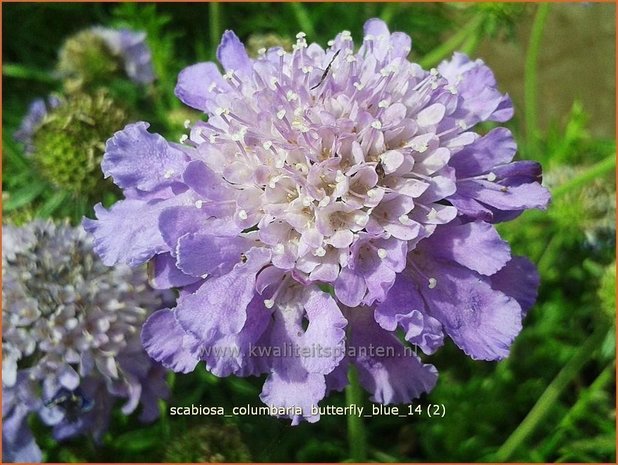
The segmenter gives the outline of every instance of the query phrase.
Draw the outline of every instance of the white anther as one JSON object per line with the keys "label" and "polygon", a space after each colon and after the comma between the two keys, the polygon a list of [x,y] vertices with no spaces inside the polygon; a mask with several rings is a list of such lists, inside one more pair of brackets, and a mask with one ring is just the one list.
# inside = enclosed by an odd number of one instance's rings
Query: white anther
{"label": "white anther", "polygon": [[248,215],[246,211],[244,210],[240,210],[238,213],[239,218],[243,220],[246,220],[248,217]]}
{"label": "white anther", "polygon": [[287,112],[283,109],[282,109],[278,111],[276,115],[279,120],[281,120],[285,117],[286,113]]}
{"label": "white anther", "polygon": [[430,74],[433,76],[437,76],[439,74],[437,69],[435,68],[431,68],[430,70]]}
{"label": "white anther", "polygon": [[325,196],[325,197],[321,199],[318,205],[321,207],[323,207],[327,206],[330,202],[331,200],[329,196]]}
{"label": "white anther", "polygon": [[228,70],[224,75],[223,73],[223,78],[226,80],[230,80],[232,79],[234,75],[234,71],[232,70]]}
{"label": "white anther", "polygon": [[304,66],[302,67],[302,71],[304,74],[308,74],[312,72],[313,71],[313,67],[311,66]]}
{"label": "white anther", "polygon": [[466,129],[467,127],[467,125],[465,121],[463,120],[459,120],[458,119],[457,124],[461,129]]}
{"label": "white anther", "polygon": [[171,178],[174,174],[175,173],[174,170],[170,169],[167,169],[164,174],[164,178],[167,179]]}
{"label": "white anther", "polygon": [[194,205],[197,209],[201,209],[203,205],[203,201],[201,200],[197,200]]}
{"label": "white anther", "polygon": [[273,77],[270,78],[270,83],[272,87],[275,87],[278,82],[279,82],[277,78],[273,76]]}
{"label": "white anther", "polygon": [[220,116],[223,114],[228,114],[229,112],[229,110],[225,108],[221,107],[219,107],[215,110],[215,114],[218,116]]}
{"label": "white anther", "polygon": [[285,249],[284,245],[282,244],[277,244],[273,249],[276,254],[280,254],[284,253]]}
{"label": "white anther", "polygon": [[308,166],[303,163],[297,163],[294,165],[297,170],[304,174],[308,173]]}
{"label": "white anther", "polygon": [[372,41],[375,40],[375,36],[371,34],[367,34],[366,36],[365,34],[364,40],[368,41]]}
{"label": "white anther", "polygon": [[187,130],[190,127],[191,123],[189,119],[186,119],[184,122],[184,126]]}
{"label": "white anther", "polygon": [[425,152],[428,148],[428,147],[427,143],[425,143],[418,145],[414,145],[412,146],[413,150],[417,151],[417,152],[421,153]]}
{"label": "white anther", "polygon": [[446,88],[450,93],[454,95],[457,94],[457,90],[456,86],[451,84],[452,85],[447,85]]}
{"label": "white anther", "polygon": [[331,47],[335,44],[335,41],[333,40],[329,40],[327,43],[328,46]]}
{"label": "white anther", "polygon": [[321,246],[317,248],[314,253],[315,256],[321,257],[325,256],[326,252],[325,248]]}
{"label": "white anther", "polygon": [[214,82],[212,82],[208,87],[208,92],[213,92],[217,87],[216,83]]}
{"label": "white anther", "polygon": [[257,50],[259,56],[260,55],[264,55],[266,53],[267,49],[263,47]]}
{"label": "white anther", "polygon": [[209,137],[209,142],[212,144],[214,144],[216,141],[217,136],[214,134],[210,134]]}
{"label": "white anther", "polygon": [[347,54],[346,60],[349,64],[350,63],[357,61],[357,59],[354,55],[350,54],[348,56]]}
{"label": "white anther", "polygon": [[182,144],[186,141],[188,140],[188,135],[184,134],[179,138],[179,142]]}
{"label": "white anther", "polygon": [[206,279],[208,276],[208,274],[206,273],[204,275],[203,273],[200,277],[203,279]]}
{"label": "white anther", "polygon": [[275,167],[278,168],[283,168],[285,165],[285,158],[281,159],[280,159],[275,162]]}
{"label": "white anther", "polygon": [[273,308],[274,304],[275,304],[274,300],[270,299],[265,299],[264,302],[265,307],[269,309]]}
{"label": "white anther", "polygon": [[405,225],[409,225],[413,222],[412,221],[406,214],[402,215],[398,218],[399,222]]}
{"label": "white anther", "polygon": [[374,188],[367,191],[367,193],[368,197],[372,198],[376,196],[378,193],[378,189]]}
{"label": "white anther", "polygon": [[378,103],[378,107],[381,108],[387,108],[389,106],[389,102],[386,100],[382,100]]}
{"label": "white anther", "polygon": [[359,82],[355,82],[353,85],[356,89],[360,91],[361,90],[364,88],[364,85]]}
{"label": "white anther", "polygon": [[302,31],[301,31],[297,33],[296,36],[297,39],[301,39],[306,37],[306,33],[305,33]]}
{"label": "white anther", "polygon": [[492,182],[496,180],[496,174],[492,172],[489,172],[487,176],[487,180],[490,182]]}
{"label": "white anther", "polygon": [[272,141],[269,141],[269,140],[265,142],[262,145],[265,150],[269,150],[272,146],[273,145]]}
{"label": "white anther", "polygon": [[382,128],[382,124],[381,121],[377,120],[376,120],[371,123],[371,127],[375,129],[380,129]]}
{"label": "white anther", "polygon": [[307,207],[311,205],[314,199],[313,198],[309,196],[305,196],[302,201],[303,205],[303,206]]}
{"label": "white anther", "polygon": [[434,289],[436,287],[437,283],[437,282],[436,278],[429,278],[428,283],[428,284],[429,289]]}
{"label": "white anther", "polygon": [[387,254],[386,250],[382,248],[379,248],[377,252],[378,256],[382,259],[386,258]]}
{"label": "white anther", "polygon": [[338,183],[345,181],[346,177],[341,170],[338,170],[336,174],[335,181]]}
{"label": "white anther", "polygon": [[277,52],[277,54],[279,57],[283,57],[286,53],[285,50],[281,49],[280,48]]}

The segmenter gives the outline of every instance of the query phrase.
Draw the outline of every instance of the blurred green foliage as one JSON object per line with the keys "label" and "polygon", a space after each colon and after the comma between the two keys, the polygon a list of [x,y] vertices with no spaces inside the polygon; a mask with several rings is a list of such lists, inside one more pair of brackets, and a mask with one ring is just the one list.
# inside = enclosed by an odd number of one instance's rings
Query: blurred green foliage
{"label": "blurred green foliage", "polygon": [[[501,234],[511,242],[515,254],[527,255],[538,264],[542,278],[539,300],[529,315],[508,359],[500,363],[473,362],[450,343],[435,356],[425,358],[439,368],[440,378],[436,389],[420,402],[445,404],[445,418],[414,417],[409,419],[377,417],[364,421],[370,461],[524,461],[615,462],[615,140],[590,137],[586,109],[574,101],[571,113],[543,133],[519,113],[509,125],[517,135],[522,158],[540,160],[555,198],[548,213],[528,212],[514,222],[500,226]],[[177,73],[188,64],[213,59],[220,34],[228,27],[248,42],[269,33],[288,41],[303,29],[310,40],[324,44],[344,28],[359,38],[365,20],[376,15],[388,22],[391,29],[405,31],[413,37],[413,58],[430,67],[459,48],[473,55],[479,42],[503,36],[520,41],[514,31],[521,22],[534,21],[542,33],[543,21],[536,5],[416,3],[346,4],[324,3],[188,4],[70,3],[3,4],[3,210],[5,221],[20,223],[35,217],[68,217],[77,223],[84,214],[89,214],[95,200],[111,205],[118,194],[98,191],[98,198],[77,196],[49,182],[49,171],[32,161],[12,137],[31,101],[64,88],[55,71],[60,48],[67,38],[92,25],[127,27],[147,33],[157,79],[153,86],[141,89],[119,79],[106,83],[107,90],[130,110],[131,117],[151,121],[153,129],[175,140],[184,132],[183,121],[200,117],[179,103],[173,93]],[[168,375],[174,394],[169,404],[161,403],[161,419],[150,425],[140,425],[134,416],[116,415],[101,445],[80,437],[60,445],[51,438],[48,429],[33,419],[33,427],[49,462],[116,461],[209,460],[210,454],[236,461],[346,461],[350,457],[344,417],[325,417],[318,423],[290,427],[287,422],[267,417],[186,417],[169,415],[169,407],[196,404],[222,406],[261,405],[258,396],[263,379],[217,378],[200,369],[189,375]],[[526,86],[536,86],[535,54],[530,55],[526,68]],[[535,89],[528,89],[525,114],[535,114],[539,106]],[[48,156],[58,165],[81,162],[51,153],[61,145],[51,143]],[[345,406],[343,393],[330,396],[324,403]],[[534,52],[542,40],[540,32],[527,47]],[[101,126],[101,144],[115,130]],[[74,154],[76,146],[62,152]]]}

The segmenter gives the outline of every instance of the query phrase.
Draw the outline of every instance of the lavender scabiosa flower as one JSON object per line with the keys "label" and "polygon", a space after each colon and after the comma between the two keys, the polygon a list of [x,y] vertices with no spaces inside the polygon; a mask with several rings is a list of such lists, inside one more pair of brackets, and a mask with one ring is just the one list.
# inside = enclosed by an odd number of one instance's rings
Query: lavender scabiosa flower
{"label": "lavender scabiosa flower", "polygon": [[20,227],[3,225],[2,237],[3,301],[2,315],[3,363],[3,450],[5,458],[18,461],[35,461],[40,459],[40,453],[29,432],[26,421],[29,414],[36,413],[51,427],[57,440],[88,433],[99,439],[105,431],[115,399],[124,399],[123,413],[129,414],[142,402],[141,420],[150,421],[158,416],[157,400],[167,394],[163,368],[148,357],[141,345],[138,331],[149,310],[164,304],[162,292],[148,289],[144,271],[134,270],[125,265],[113,268],[105,267],[93,253],[91,238],[81,229],[39,220]]}
{"label": "lavender scabiosa flower", "polygon": [[[349,31],[340,33],[325,50],[299,33],[291,54],[274,47],[252,60],[232,31],[226,31],[216,54],[225,71],[222,75],[214,63],[199,63],[181,71],[175,93],[186,104],[207,113],[208,122],[196,122],[178,145],[149,132],[147,123],[131,124],[108,141],[102,167],[127,196],[109,210],[96,206],[97,220],[84,219],[84,227],[95,236],[95,248],[106,264],[151,262],[151,282],[158,288],[179,287],[177,307],[155,312],[144,325],[141,338],[150,356],[177,372],[191,372],[201,360],[215,376],[268,374],[261,397],[266,404],[284,408],[293,422],[319,419],[311,409],[331,391],[345,387],[347,366],[356,365],[361,383],[380,403],[405,403],[434,387],[436,368],[422,363],[393,333],[401,325],[409,342],[430,354],[442,344],[446,334],[475,359],[502,359],[521,327],[522,312],[533,304],[539,277],[526,259],[514,258],[490,222],[502,221],[528,208],[544,208],[549,196],[539,183],[539,166],[511,163],[516,148],[509,130],[499,129],[482,137],[471,129],[480,121],[507,121],[513,114],[510,99],[498,91],[492,72],[479,60],[471,61],[461,54],[430,72],[407,60],[412,41],[405,33],[390,33],[382,20],[367,21],[363,43],[356,53]],[[373,345],[388,348],[387,355],[365,350]],[[292,355],[281,349],[289,345],[301,349]]]}

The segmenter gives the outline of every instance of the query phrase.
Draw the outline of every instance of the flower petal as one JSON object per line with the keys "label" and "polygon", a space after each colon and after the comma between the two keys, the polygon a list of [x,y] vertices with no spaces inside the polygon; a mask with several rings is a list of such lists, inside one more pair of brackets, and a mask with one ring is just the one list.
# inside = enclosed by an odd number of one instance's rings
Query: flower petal
{"label": "flower petal", "polygon": [[148,318],[142,327],[141,338],[143,346],[149,356],[167,368],[179,373],[188,373],[193,371],[199,362],[197,357],[199,342],[192,336],[183,330],[177,322],[173,311],[167,308],[156,311]]}
{"label": "flower petal", "polygon": [[145,191],[149,191],[171,183],[178,178],[183,172],[187,163],[184,153],[170,144],[161,135],[147,132],[149,125],[145,121],[127,125],[123,130],[117,132],[107,141],[106,150],[101,165],[106,178],[111,176],[118,187],[125,188],[135,187]]}
{"label": "flower petal", "polygon": [[536,300],[540,283],[540,276],[535,266],[531,261],[524,257],[513,257],[502,269],[490,278],[492,287],[517,300],[525,314],[534,304]]}

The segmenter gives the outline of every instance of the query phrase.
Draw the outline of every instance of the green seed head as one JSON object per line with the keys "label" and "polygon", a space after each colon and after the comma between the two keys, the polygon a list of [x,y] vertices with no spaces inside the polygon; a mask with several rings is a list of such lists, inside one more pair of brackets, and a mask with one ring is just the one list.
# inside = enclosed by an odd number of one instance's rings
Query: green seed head
{"label": "green seed head", "polygon": [[41,172],[50,182],[58,187],[74,194],[89,197],[101,191],[109,188],[110,184],[104,181],[100,166],[105,147],[106,140],[127,123],[127,113],[105,91],[100,90],[92,95],[78,93],[70,95],[59,106],[46,116],[34,135],[33,141],[35,161]]}
{"label": "green seed head", "polygon": [[190,428],[167,446],[164,456],[165,462],[199,462],[206,463],[229,462],[250,462],[250,455],[247,446],[243,443],[238,429],[232,425],[221,426],[217,425],[203,425]]}
{"label": "green seed head", "polygon": [[119,59],[111,50],[102,38],[90,30],[84,30],[72,36],[66,40],[59,53],[58,70],[65,79],[65,88],[71,92],[78,91],[92,85],[108,80],[122,70],[122,65]]}

